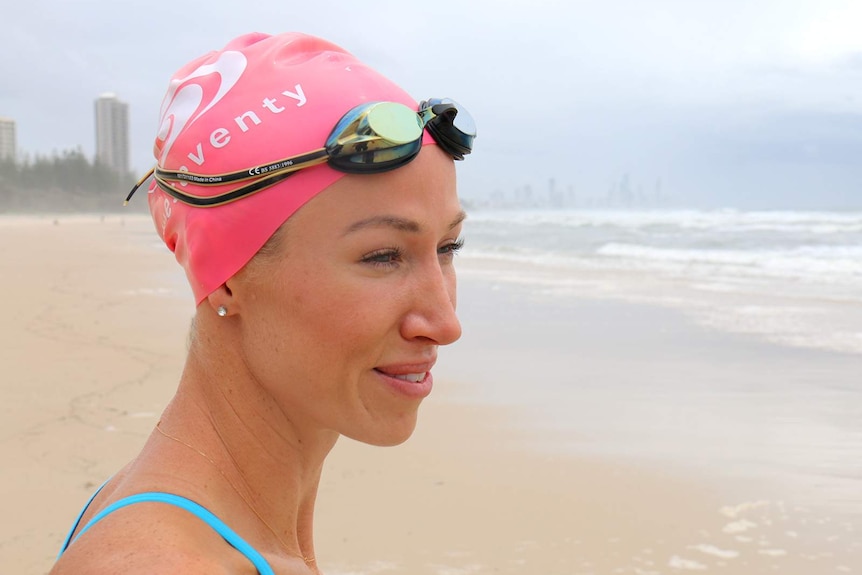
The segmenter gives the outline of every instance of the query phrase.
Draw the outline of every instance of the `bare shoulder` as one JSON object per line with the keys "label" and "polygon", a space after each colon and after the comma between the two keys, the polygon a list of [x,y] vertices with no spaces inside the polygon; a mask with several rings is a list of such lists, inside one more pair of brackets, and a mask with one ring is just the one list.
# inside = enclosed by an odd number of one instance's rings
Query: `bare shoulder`
{"label": "bare shoulder", "polygon": [[191,575],[236,575],[255,574],[256,570],[250,562],[201,521],[182,510],[162,505],[139,504],[132,510],[118,510],[95,525],[70,546],[52,570],[50,575],[95,575],[123,573],[127,575],[152,575],[181,573]]}
{"label": "bare shoulder", "polygon": [[232,570],[217,558],[207,557],[189,550],[175,549],[168,552],[153,548],[131,549],[112,549],[104,550],[92,549],[71,551],[56,564],[50,575],[113,575],[119,573],[130,575],[152,575],[181,573],[191,575],[232,575],[246,572]]}

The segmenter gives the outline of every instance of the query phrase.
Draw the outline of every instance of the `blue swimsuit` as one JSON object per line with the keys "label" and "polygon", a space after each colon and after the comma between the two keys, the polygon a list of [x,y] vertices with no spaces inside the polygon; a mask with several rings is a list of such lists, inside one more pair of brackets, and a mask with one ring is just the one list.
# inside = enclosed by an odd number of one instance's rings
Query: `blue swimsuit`
{"label": "blue swimsuit", "polygon": [[155,492],[149,492],[133,495],[117,501],[107,507],[94,516],[81,530],[73,541],[72,537],[87,509],[101,489],[101,486],[85,505],[67,536],[58,555],[58,559],[68,547],[72,543],[96,523],[114,511],[132,504],[143,502],[158,502],[170,504],[185,510],[191,513],[202,520],[213,529],[228,543],[250,560],[260,575],[276,575],[264,557],[259,553],[215,515],[202,506],[187,498],[167,493]]}

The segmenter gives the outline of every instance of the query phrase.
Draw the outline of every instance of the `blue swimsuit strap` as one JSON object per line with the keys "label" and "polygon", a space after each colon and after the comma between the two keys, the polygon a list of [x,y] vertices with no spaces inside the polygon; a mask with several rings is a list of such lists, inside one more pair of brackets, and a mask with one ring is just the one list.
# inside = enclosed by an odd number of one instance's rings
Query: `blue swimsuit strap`
{"label": "blue swimsuit strap", "polygon": [[58,560],[68,547],[71,544],[72,538],[80,523],[85,513],[96,497],[110,480],[109,478],[94,492],[78,515],[72,527],[65,538],[60,551],[57,557]]}
{"label": "blue swimsuit strap", "polygon": [[[273,570],[263,556],[231,529],[220,519],[204,507],[187,498],[172,494],[159,492],[148,492],[134,495],[118,500],[101,511],[90,520],[71,542],[71,536],[80,521],[81,515],[66,540],[60,553],[62,555],[63,551],[96,523],[114,511],[132,504],[144,502],[158,502],[170,504],[185,510],[191,513],[202,520],[214,530],[228,543],[250,560],[260,575],[275,575]],[[97,491],[90,500],[87,505],[96,497]]]}

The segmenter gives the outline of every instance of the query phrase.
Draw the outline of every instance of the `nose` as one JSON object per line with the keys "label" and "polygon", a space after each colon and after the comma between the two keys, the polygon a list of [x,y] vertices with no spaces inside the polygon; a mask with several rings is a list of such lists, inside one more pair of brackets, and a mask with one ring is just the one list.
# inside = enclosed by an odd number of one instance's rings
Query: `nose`
{"label": "nose", "polygon": [[413,295],[410,310],[404,318],[401,326],[402,336],[407,340],[424,339],[438,345],[447,345],[458,340],[461,335],[461,326],[456,314],[456,281],[455,270],[451,265],[443,266],[436,260],[423,268],[422,273],[415,274]]}

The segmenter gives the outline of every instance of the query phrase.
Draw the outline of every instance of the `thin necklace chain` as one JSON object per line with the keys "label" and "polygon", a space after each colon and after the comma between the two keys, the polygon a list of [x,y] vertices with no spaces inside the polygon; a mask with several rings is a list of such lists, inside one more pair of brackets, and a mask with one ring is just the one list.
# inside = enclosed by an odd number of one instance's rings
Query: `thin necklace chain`
{"label": "thin necklace chain", "polygon": [[255,515],[272,534],[287,552],[292,555],[303,559],[306,564],[312,564],[316,561],[314,557],[307,557],[293,551],[290,548],[270,525],[261,515],[254,506],[233,483],[212,458],[202,451],[190,444],[164,431],[161,427],[161,420],[156,425],[156,429],[161,435],[186,447],[196,452],[209,462],[222,476],[225,480]]}

